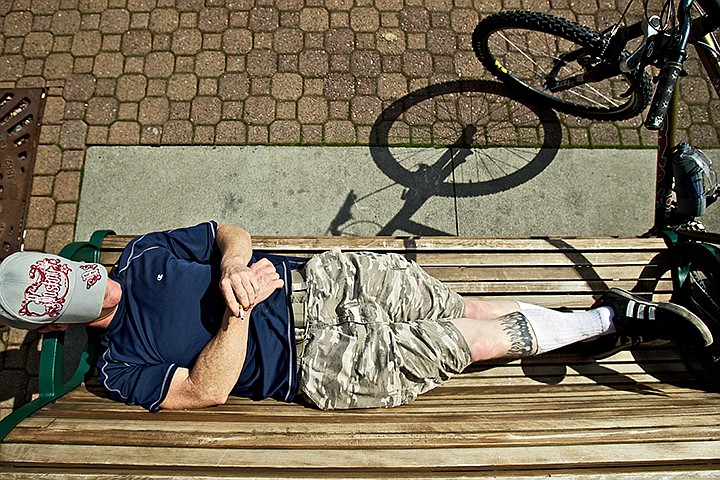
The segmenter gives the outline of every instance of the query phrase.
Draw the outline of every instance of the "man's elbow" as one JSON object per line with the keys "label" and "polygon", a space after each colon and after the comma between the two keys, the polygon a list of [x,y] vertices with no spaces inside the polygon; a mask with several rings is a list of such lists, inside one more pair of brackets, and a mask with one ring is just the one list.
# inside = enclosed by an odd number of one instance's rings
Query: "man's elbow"
{"label": "man's elbow", "polygon": [[231,238],[232,237],[243,237],[249,241],[251,237],[250,233],[246,230],[244,228],[233,225],[227,224],[219,224],[218,226],[217,233],[219,237]]}
{"label": "man's elbow", "polygon": [[166,398],[160,405],[161,408],[167,410],[183,410],[204,408],[216,406],[225,404],[230,396],[217,394],[214,395],[208,394],[203,395],[194,395],[183,398],[171,397]]}
{"label": "man's elbow", "polygon": [[204,399],[207,406],[214,406],[223,405],[227,402],[229,398],[229,394],[217,394]]}
{"label": "man's elbow", "polygon": [[193,385],[194,388],[189,389],[192,393],[191,396],[194,397],[192,403],[197,404],[199,408],[221,405],[225,404],[228,400],[230,392],[224,389],[216,388],[202,388],[197,385]]}
{"label": "man's elbow", "polygon": [[208,388],[194,383],[190,377],[186,377],[183,381],[171,386],[170,390],[160,408],[176,410],[202,408],[225,404],[228,400],[230,392],[223,389],[213,388]]}

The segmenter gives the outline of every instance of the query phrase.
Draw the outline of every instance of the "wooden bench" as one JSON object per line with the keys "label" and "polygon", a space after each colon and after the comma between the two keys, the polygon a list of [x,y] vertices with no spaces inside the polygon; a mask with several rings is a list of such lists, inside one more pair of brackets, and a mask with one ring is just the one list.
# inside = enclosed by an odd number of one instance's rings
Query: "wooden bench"
{"label": "wooden bench", "polygon": [[[106,399],[94,378],[75,388],[85,372],[81,369],[65,387],[58,381],[62,338],[48,337],[43,346],[41,397],[35,406],[4,422],[6,428],[43,402],[49,403],[13,428],[0,445],[0,472],[4,478],[126,478],[135,475],[156,479],[173,477],[296,478],[461,477],[599,479],[611,475],[626,479],[685,478],[720,478],[720,394],[705,390],[687,368],[677,347],[659,341],[603,359],[590,358],[577,347],[528,359],[475,364],[464,373],[406,406],[390,409],[326,412],[270,400],[257,402],[235,398],[224,406],[193,411],[165,411],[155,414]],[[349,250],[391,251],[404,254],[464,295],[479,298],[513,298],[550,307],[585,309],[610,285],[625,288],[665,301],[672,295],[671,259],[663,241],[656,238],[536,239],[332,237],[295,238],[259,237],[254,239],[256,249],[305,256],[336,246]],[[90,244],[72,245],[65,254],[112,265],[130,238],[99,232]]]}

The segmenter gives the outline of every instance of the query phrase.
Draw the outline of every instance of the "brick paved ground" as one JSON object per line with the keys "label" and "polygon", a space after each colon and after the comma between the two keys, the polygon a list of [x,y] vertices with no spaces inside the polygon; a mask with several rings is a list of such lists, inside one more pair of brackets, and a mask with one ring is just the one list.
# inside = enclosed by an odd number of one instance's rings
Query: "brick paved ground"
{"label": "brick paved ground", "polygon": [[[603,28],[619,9],[613,0],[59,0],[0,0],[0,88],[45,87],[48,91],[27,223],[26,248],[56,252],[73,238],[85,150],[88,145],[325,144],[367,144],[371,126],[384,107],[404,94],[441,81],[462,78],[490,78],[473,56],[470,44],[471,31],[482,16],[504,9],[521,8],[551,12]],[[4,330],[0,354],[0,417],[36,390],[37,336]],[[687,62],[691,77],[683,82],[682,97],[683,135],[698,145],[718,144],[718,101],[711,98],[711,87],[698,73],[698,63]],[[564,146],[648,146],[655,140],[638,127],[638,120],[607,124],[562,118]]]}

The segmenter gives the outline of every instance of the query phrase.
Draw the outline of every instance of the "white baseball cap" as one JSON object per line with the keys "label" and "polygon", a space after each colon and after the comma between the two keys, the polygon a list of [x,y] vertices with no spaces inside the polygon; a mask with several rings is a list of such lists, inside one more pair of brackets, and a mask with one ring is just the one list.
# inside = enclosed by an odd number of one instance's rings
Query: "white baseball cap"
{"label": "white baseball cap", "polygon": [[107,281],[107,271],[102,265],[95,263],[84,263],[72,261],[56,255],[34,252],[15,252],[0,263],[0,317],[10,326],[23,329],[33,329],[53,323],[68,324],[79,324],[91,322],[99,317],[102,307]]}

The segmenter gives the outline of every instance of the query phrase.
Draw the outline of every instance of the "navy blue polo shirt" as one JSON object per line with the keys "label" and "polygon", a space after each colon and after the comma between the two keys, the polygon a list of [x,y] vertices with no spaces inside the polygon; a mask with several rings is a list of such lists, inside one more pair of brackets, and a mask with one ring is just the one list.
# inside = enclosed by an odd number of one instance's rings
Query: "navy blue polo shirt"
{"label": "navy blue polo shirt", "polygon": [[[178,367],[191,368],[202,350],[218,331],[226,306],[219,288],[220,270],[220,254],[216,239],[217,223],[207,222],[193,227],[149,234],[136,238],[127,245],[110,277],[122,286],[122,298],[112,322],[101,338],[101,349],[97,364],[99,380],[111,398],[130,404],[139,404],[151,411],[158,411],[167,394],[171,378]],[[295,341],[289,300],[290,270],[301,265],[297,259],[253,253],[252,264],[264,256],[274,264],[285,285],[252,309],[245,363],[232,394],[256,399],[270,398],[291,402],[297,388]]]}

